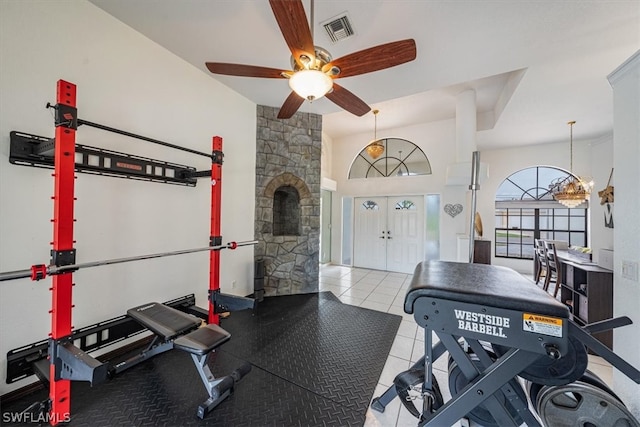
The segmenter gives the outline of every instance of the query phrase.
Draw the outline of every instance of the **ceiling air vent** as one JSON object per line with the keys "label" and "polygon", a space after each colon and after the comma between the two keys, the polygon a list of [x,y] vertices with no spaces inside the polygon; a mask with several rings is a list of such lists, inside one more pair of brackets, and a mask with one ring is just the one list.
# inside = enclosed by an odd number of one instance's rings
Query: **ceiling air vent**
{"label": "ceiling air vent", "polygon": [[322,24],[332,42],[335,43],[341,40],[349,37],[355,34],[347,14],[346,12],[323,23]]}

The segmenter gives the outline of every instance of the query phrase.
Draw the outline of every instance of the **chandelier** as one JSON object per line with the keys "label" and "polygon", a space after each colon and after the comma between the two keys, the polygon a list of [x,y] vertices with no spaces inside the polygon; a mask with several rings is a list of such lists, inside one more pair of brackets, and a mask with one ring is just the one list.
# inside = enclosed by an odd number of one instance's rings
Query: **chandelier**
{"label": "chandelier", "polygon": [[568,208],[575,208],[589,198],[593,185],[593,181],[584,179],[573,175],[573,167],[572,163],[573,157],[573,125],[577,122],[571,121],[567,123],[570,125],[570,176],[566,178],[559,178],[553,181],[550,185],[550,190],[555,200]]}
{"label": "chandelier", "polygon": [[366,151],[372,159],[376,159],[382,155],[385,149],[383,143],[377,139],[377,115],[379,112],[379,110],[375,109],[371,112],[374,114],[374,137],[373,141],[366,147]]}

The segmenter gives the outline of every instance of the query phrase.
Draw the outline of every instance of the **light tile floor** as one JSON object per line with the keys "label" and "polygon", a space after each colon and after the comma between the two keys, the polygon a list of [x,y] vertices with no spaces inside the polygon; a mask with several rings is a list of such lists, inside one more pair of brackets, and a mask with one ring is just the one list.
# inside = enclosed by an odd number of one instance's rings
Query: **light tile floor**
{"label": "light tile floor", "polygon": [[[320,291],[331,291],[344,303],[402,316],[402,321],[375,390],[373,397],[378,397],[391,385],[395,376],[399,373],[406,370],[424,354],[424,330],[418,327],[411,315],[404,313],[403,304],[412,276],[407,274],[325,264],[320,266]],[[400,427],[417,425],[417,420],[395,399],[386,409],[383,414],[369,409],[366,416],[365,426]],[[597,375],[611,387],[612,373],[611,366],[600,357],[589,355],[589,369]],[[445,402],[450,398],[447,376],[447,357],[441,357],[434,364],[434,374],[442,391]],[[462,425],[459,421],[456,426]]]}

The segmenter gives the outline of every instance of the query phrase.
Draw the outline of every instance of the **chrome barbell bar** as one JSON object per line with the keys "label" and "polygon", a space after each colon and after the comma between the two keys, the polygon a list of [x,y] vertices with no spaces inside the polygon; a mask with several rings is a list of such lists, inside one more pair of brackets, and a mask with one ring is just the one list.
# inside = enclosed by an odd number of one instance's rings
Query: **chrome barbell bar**
{"label": "chrome barbell bar", "polygon": [[250,241],[232,242],[222,245],[210,246],[199,248],[173,251],[113,259],[82,263],[58,266],[52,265],[34,265],[29,269],[6,272],[0,272],[0,281],[5,281],[26,278],[31,278],[31,280],[39,280],[44,278],[48,275],[53,275],[71,272],[79,269],[109,265],[129,262],[150,259],[207,251],[227,249],[233,250],[241,246],[255,245],[259,242],[255,240]]}

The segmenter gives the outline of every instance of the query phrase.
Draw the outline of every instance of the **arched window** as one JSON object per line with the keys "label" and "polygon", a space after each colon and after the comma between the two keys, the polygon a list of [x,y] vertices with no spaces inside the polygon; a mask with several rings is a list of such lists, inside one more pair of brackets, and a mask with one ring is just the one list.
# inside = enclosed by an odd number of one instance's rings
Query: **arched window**
{"label": "arched window", "polygon": [[588,201],[570,210],[556,201],[550,191],[550,183],[567,178],[571,175],[563,170],[551,167],[537,166],[518,171],[506,178],[497,189],[495,203],[495,257],[533,259],[534,247],[534,239],[555,240],[567,241],[569,245],[586,246],[587,238],[587,217]]}
{"label": "arched window", "polygon": [[397,176],[427,175],[432,173],[429,161],[425,154],[418,146],[407,140],[396,138],[386,138],[377,141],[385,148],[382,154],[374,159],[367,151],[367,147],[364,147],[354,160],[349,171],[349,179],[358,178],[375,178]]}

